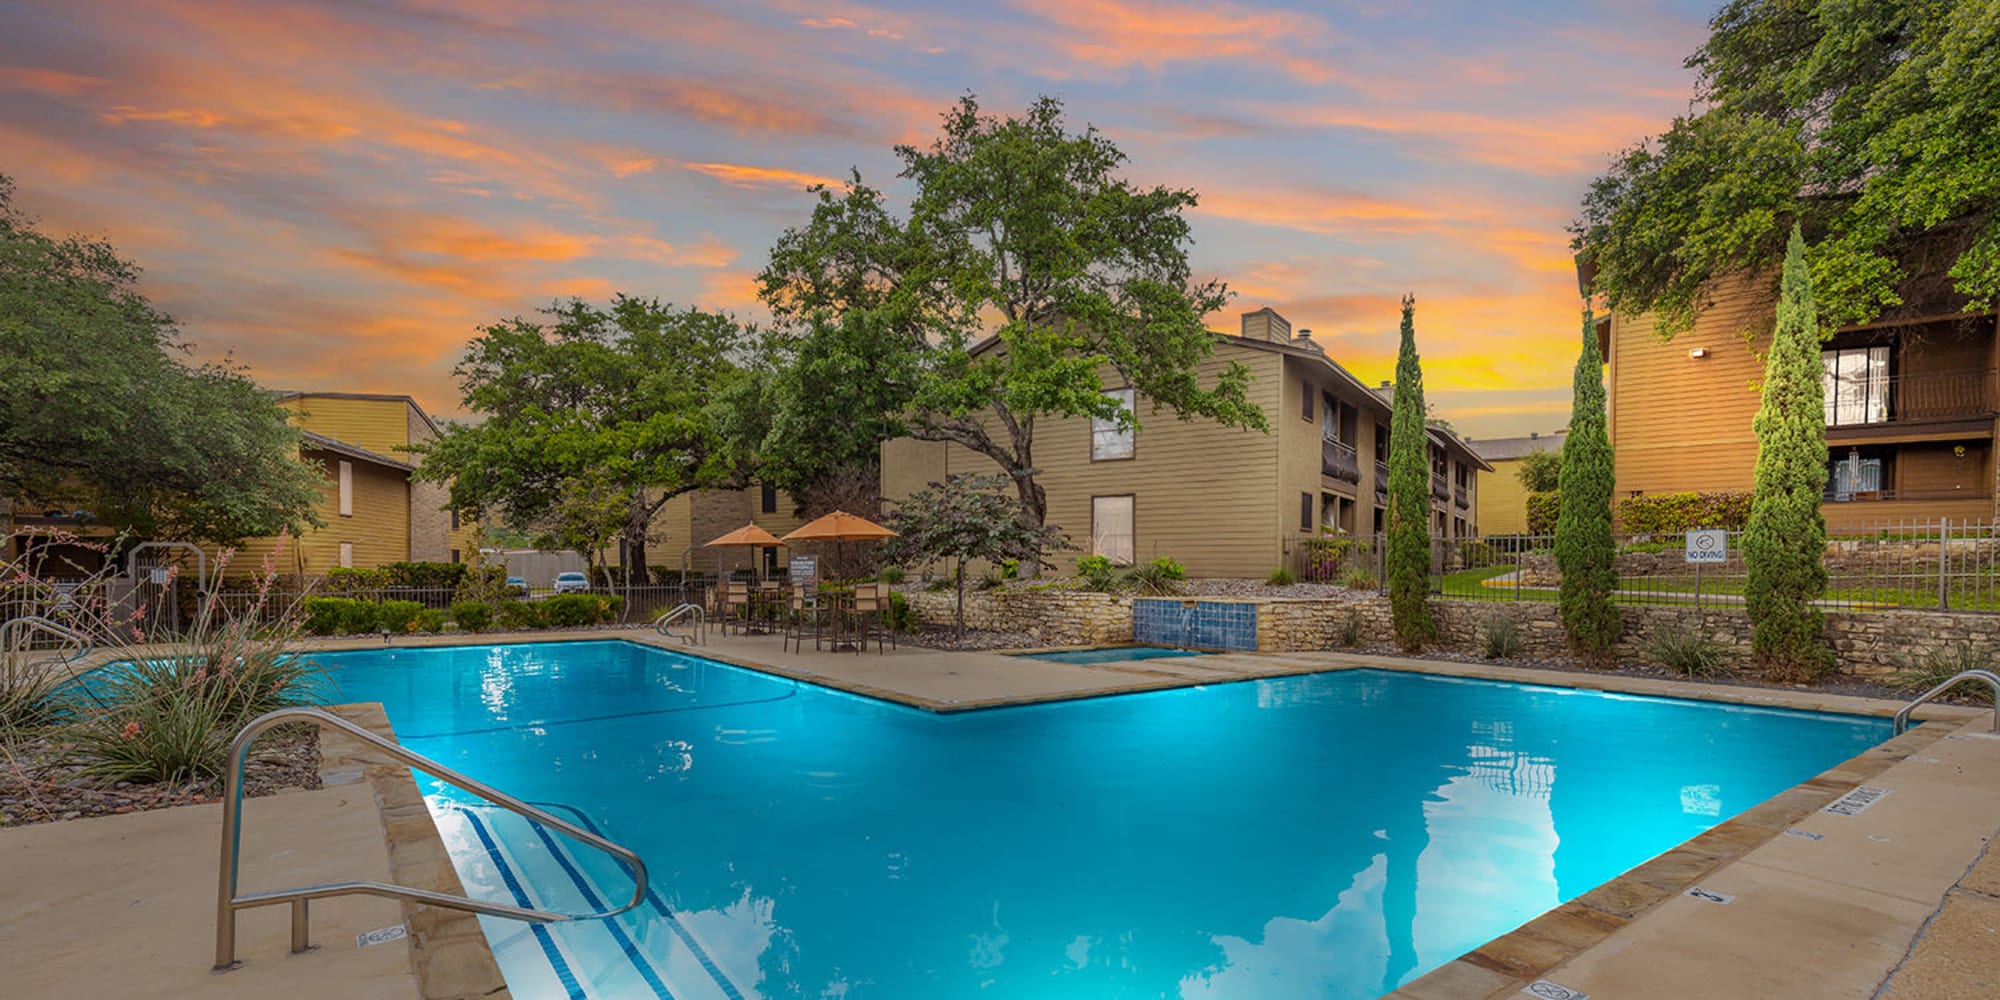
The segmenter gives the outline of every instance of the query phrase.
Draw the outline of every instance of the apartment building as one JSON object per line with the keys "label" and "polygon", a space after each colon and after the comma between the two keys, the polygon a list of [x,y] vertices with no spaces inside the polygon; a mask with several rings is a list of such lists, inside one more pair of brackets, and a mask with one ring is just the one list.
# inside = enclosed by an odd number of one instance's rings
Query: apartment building
{"label": "apartment building", "polygon": [[[1122,565],[1170,556],[1198,577],[1261,578],[1286,561],[1299,540],[1329,531],[1369,537],[1385,523],[1391,386],[1368,386],[1330,358],[1305,329],[1294,334],[1287,319],[1265,307],[1242,315],[1238,335],[1216,334],[1216,348],[1197,373],[1209,385],[1232,361],[1251,370],[1250,396],[1271,424],[1267,433],[1156,413],[1128,386],[1106,390],[1139,416],[1141,428],[1123,432],[1113,422],[1071,418],[1041,421],[1036,436],[1037,480],[1048,494],[1048,522],[1064,530],[1078,548],[1056,558],[1065,567],[1081,555],[1102,554]],[[1432,462],[1431,511],[1433,532],[1458,538],[1477,535],[1477,473],[1490,468],[1463,442],[1444,428],[1431,428],[1426,436]],[[882,446],[882,492],[889,503],[953,474],[998,472],[992,461],[957,444],[897,438]]]}

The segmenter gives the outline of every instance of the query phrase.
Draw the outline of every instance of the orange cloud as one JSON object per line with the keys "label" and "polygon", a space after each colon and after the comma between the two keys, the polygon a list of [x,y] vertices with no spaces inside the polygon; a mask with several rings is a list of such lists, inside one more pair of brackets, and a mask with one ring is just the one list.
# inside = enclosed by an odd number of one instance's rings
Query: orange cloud
{"label": "orange cloud", "polygon": [[14,66],[0,66],[0,90],[16,90],[63,96],[75,96],[105,87],[110,82],[103,78],[38,67]]}
{"label": "orange cloud", "polygon": [[[1305,83],[1322,84],[1340,77],[1327,60],[1306,54],[1321,46],[1332,33],[1325,20],[1316,16],[1223,3],[1194,6],[1126,2],[1122,0],[1017,0],[1016,6],[1041,18],[1052,27],[1044,42],[1065,59],[1086,69],[1121,69],[1136,67],[1159,71],[1174,63],[1233,61],[1272,66]],[[1052,75],[1067,75],[1059,66]]]}
{"label": "orange cloud", "polygon": [[1486,165],[1538,174],[1571,174],[1601,166],[1611,151],[1659,128],[1659,118],[1641,113],[1607,112],[1565,107],[1542,113],[1511,116],[1505,113],[1400,108],[1377,110],[1343,107],[1290,105],[1263,108],[1269,120],[1291,128],[1360,132],[1398,138],[1428,159],[1469,159]]}
{"label": "orange cloud", "polygon": [[780,188],[803,189],[817,185],[838,186],[839,182],[833,178],[788,169],[724,163],[683,163],[682,168],[720,180],[729,186],[749,189],[764,188]]}

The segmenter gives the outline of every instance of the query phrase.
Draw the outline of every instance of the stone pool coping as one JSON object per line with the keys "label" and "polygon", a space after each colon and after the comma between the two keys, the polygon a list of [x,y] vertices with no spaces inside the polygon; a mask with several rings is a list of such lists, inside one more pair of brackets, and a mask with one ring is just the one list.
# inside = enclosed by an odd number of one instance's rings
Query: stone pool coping
{"label": "stone pool coping", "polygon": [[[794,653],[774,648],[770,637],[713,637],[708,645],[691,647],[642,629],[398,638],[393,648],[604,640],[623,640],[940,713],[1352,669],[1377,669],[1787,709],[1887,717],[1902,707],[1900,702],[1814,691],[1777,689],[1334,652],[1233,653],[1096,664],[1065,664],[1019,659],[1005,652],[954,652],[912,648],[887,654]],[[1745,868],[1744,858],[1840,797],[1919,755],[1953,732],[1981,730],[1990,710],[1929,704],[1917,712],[1919,725],[1802,783],[1397,989],[1388,1000],[1512,997],[1542,977],[1605,951],[1615,951],[1641,918],[1672,907],[1697,883]],[[387,794],[379,791],[385,829],[399,823],[428,836],[438,855],[413,870],[443,874],[456,887],[456,877],[407,770],[388,766],[410,787]],[[1727,995],[1771,995],[1768,983],[1722,979],[1707,983]],[[363,639],[315,642],[309,648],[331,650],[382,648]],[[474,916],[440,911],[462,920],[487,963],[492,961]],[[1808,926],[1804,930],[1837,947],[1843,929]],[[1974,780],[2000,787],[2000,756]],[[437,940],[462,941],[465,929],[439,928]],[[412,798],[418,815],[388,812],[391,795],[406,811]],[[1658,961],[1686,965],[1686,955],[1661,954]],[[421,975],[426,963],[418,943],[412,954]],[[389,726],[377,705],[371,707],[384,732]],[[1840,871],[1818,873],[1829,882],[1839,882]],[[951,685],[938,684],[940,672],[951,676]],[[1857,997],[1873,994],[1877,978]]]}

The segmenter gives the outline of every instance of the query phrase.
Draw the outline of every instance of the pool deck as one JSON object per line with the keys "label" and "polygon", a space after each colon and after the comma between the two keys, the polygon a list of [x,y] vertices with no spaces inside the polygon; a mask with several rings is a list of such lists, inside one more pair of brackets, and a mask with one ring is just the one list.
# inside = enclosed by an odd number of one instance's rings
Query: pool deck
{"label": "pool deck", "polygon": [[[1991,712],[1927,705],[1912,732],[1858,756],[1397,990],[1390,1000],[1497,1000],[1544,981],[1603,1000],[1769,997],[1990,998],[2000,973],[2000,852],[1988,850],[2000,828],[2000,739],[1991,734]],[[0,962],[8,971],[7,987],[35,997],[428,997],[505,995],[474,922],[369,897],[325,901],[314,906],[315,953],[288,957],[282,908],[245,911],[240,942],[245,968],[219,977],[207,972],[213,932],[213,880],[219,808],[211,804],[0,831],[0,861],[12,903],[0,917]],[[1083,664],[904,647],[884,654],[781,650],[779,636],[715,636],[698,648],[633,630],[397,637],[393,647],[625,639],[943,713],[1354,668],[1386,669],[1808,710],[1889,716],[1898,703],[1802,690],[1766,689],[1329,652],[1243,653]],[[407,772],[333,745],[324,768],[330,787],[247,802],[245,886],[260,886],[279,863],[288,882],[371,877],[456,891],[456,882]],[[409,921],[413,946],[356,947],[356,932]],[[1890,792],[1853,816],[1828,813],[1825,807],[1861,786]],[[315,650],[382,648],[379,638],[314,641]],[[361,706],[358,721],[387,732],[378,707]],[[1686,895],[1697,887],[1727,903]]]}

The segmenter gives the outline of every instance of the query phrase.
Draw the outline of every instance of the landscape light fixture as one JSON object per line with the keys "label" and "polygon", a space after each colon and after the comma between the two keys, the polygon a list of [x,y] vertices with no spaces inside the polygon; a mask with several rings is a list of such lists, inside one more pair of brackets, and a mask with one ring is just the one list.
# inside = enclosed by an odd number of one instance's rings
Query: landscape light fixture
{"label": "landscape light fixture", "polygon": [[1692,359],[1699,359],[1707,357],[1709,351],[1704,347],[1691,348],[1688,356]]}

